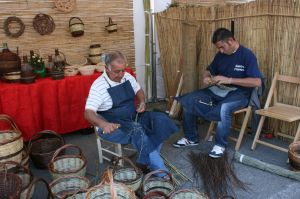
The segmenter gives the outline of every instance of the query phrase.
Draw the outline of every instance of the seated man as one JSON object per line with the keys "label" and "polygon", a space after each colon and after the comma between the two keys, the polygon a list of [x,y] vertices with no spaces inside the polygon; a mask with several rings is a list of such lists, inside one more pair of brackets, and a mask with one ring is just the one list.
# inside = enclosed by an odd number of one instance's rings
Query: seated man
{"label": "seated man", "polygon": [[[137,163],[150,166],[148,167],[152,170],[160,169],[167,170],[160,156],[160,150],[164,141],[172,134],[178,131],[177,127],[173,122],[166,114],[157,112],[145,112],[145,104],[144,93],[140,86],[137,82],[134,77],[125,71],[126,63],[126,58],[118,51],[114,51],[105,55],[105,71],[100,77],[95,80],[91,87],[85,109],[85,118],[93,125],[98,127],[98,133],[100,137],[111,142],[123,144],[131,143],[138,153]],[[137,110],[134,102],[136,96],[139,103]]]}
{"label": "seated man", "polygon": [[212,121],[218,121],[217,126],[215,140],[215,144],[209,155],[214,158],[217,158],[222,156],[228,143],[227,138],[230,132],[232,116],[233,112],[247,106],[253,88],[261,86],[261,78],[262,76],[258,68],[257,60],[252,51],[239,44],[235,39],[231,31],[224,28],[219,28],[214,33],[212,39],[212,43],[216,46],[219,51],[216,55],[211,63],[203,74],[203,83],[209,87],[184,95],[178,98],[178,101],[183,105],[183,126],[185,137],[173,144],[174,147],[181,147],[197,145],[198,143],[197,117],[202,117],[205,119]]}

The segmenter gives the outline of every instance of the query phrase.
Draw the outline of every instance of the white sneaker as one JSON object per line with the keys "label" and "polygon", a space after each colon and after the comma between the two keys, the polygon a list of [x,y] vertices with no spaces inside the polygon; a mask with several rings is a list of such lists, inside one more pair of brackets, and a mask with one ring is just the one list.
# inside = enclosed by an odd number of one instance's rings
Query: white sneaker
{"label": "white sneaker", "polygon": [[177,148],[189,146],[195,146],[199,144],[199,142],[197,141],[191,141],[185,138],[181,138],[181,139],[174,143],[173,142],[173,146]]}
{"label": "white sneaker", "polygon": [[214,158],[218,158],[222,157],[225,151],[225,148],[217,145],[214,145],[213,149],[212,150],[209,154],[210,157]]}

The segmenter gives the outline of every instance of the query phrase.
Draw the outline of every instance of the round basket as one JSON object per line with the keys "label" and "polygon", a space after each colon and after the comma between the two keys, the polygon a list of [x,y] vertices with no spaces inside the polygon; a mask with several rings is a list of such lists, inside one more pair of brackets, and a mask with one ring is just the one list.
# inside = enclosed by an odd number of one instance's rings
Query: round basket
{"label": "round basket", "polygon": [[104,173],[102,182],[100,184],[89,189],[86,195],[86,199],[106,198],[113,199],[136,199],[135,193],[125,185],[121,183],[115,183],[113,179],[112,171],[113,170],[109,169]]}
{"label": "round basket", "polygon": [[[19,18],[15,16],[11,16],[13,17],[9,17],[5,20],[4,25],[4,30],[6,35],[14,38],[17,38],[23,34],[25,29],[25,26],[22,20]],[[11,25],[13,23],[17,23],[18,25],[18,31],[15,31],[15,32],[10,29],[12,28]]]}
{"label": "round basket", "polygon": [[[146,195],[150,192],[155,191],[163,192],[164,194],[169,195],[171,192],[175,190],[175,184],[173,180],[172,176],[169,172],[162,170],[155,170],[157,171],[153,171],[147,174],[144,179],[142,185],[142,190],[144,195]],[[154,174],[158,174],[159,173],[164,173],[168,175],[170,179],[167,179],[159,177],[153,177]]]}
{"label": "round basket", "polygon": [[168,199],[168,197],[165,193],[158,191],[150,191],[152,192],[148,192],[148,194],[147,194],[142,198],[145,199]]}
{"label": "round basket", "polygon": [[0,130],[0,162],[13,161],[20,163],[22,159],[23,141],[21,133],[12,118],[7,115],[1,114],[0,117],[0,122],[1,120],[5,122],[10,126],[8,130]]}
{"label": "round basket", "polygon": [[91,46],[90,44],[89,50],[89,54],[92,55],[98,55],[102,53],[101,44],[92,44]]}
{"label": "round basket", "polygon": [[96,54],[92,55],[90,54],[88,58],[91,63],[96,64],[100,63],[101,61],[101,54]]}
{"label": "round basket", "polygon": [[176,191],[175,191],[170,194],[169,199],[180,199],[184,198],[193,199],[209,199],[209,197],[205,194],[198,191],[194,189],[184,189]]}
{"label": "round basket", "polygon": [[72,36],[74,37],[78,37],[84,35],[84,24],[80,18],[78,17],[71,17],[69,21],[69,28]]}
{"label": "round basket", "polygon": [[42,169],[46,169],[48,168],[48,164],[52,158],[53,155],[57,149],[64,145],[64,140],[61,135],[58,134],[53,131],[49,130],[45,130],[38,133],[32,137],[28,144],[30,157],[36,167]]}
{"label": "round basket", "polygon": [[54,197],[59,199],[64,198],[77,193],[77,192],[81,190],[88,189],[90,185],[90,181],[87,178],[78,176],[66,176],[57,179],[51,182],[49,186],[50,186],[51,192]]}
{"label": "round basket", "polygon": [[37,183],[40,182],[41,182],[46,186],[48,193],[48,197],[47,197],[48,199],[53,198],[52,195],[51,191],[48,184],[44,179],[40,178],[34,178],[31,184],[29,185],[26,197],[25,199],[31,199],[34,193],[34,188],[35,188]]}
{"label": "round basket", "polygon": [[78,68],[78,69],[82,76],[83,75],[92,75],[94,73],[95,69],[95,65],[86,65],[88,66],[83,66]]}
{"label": "round basket", "polygon": [[87,58],[83,56],[78,56],[79,55],[75,56],[67,56],[66,59],[66,63],[71,66],[75,66],[77,67],[86,65],[88,62]]}
{"label": "round basket", "polygon": [[64,72],[64,76],[74,76],[78,74],[79,72],[78,68],[74,66],[69,67],[68,65],[66,68],[65,66]]}
{"label": "round basket", "polygon": [[112,19],[111,18],[110,16],[109,18],[109,22],[107,26],[105,26],[106,30],[110,33],[118,31],[117,30],[117,24],[113,23]]}
{"label": "round basket", "polygon": [[73,11],[76,7],[76,0],[54,0],[54,4],[57,9],[65,13],[68,13]]}
{"label": "round basket", "polygon": [[[13,173],[19,176],[22,182],[21,190],[20,199],[25,199],[26,197],[29,186],[32,182],[33,180],[33,176],[29,169],[16,162],[10,161],[3,163],[0,164],[0,170],[2,171],[6,171],[6,169],[9,173]],[[9,166],[15,167],[8,170],[7,169],[8,165]],[[32,193],[30,196],[32,197]]]}
{"label": "round basket", "polygon": [[19,199],[20,197],[22,182],[21,178],[17,175],[12,173],[7,173],[7,171],[3,172],[0,172],[0,197],[4,199],[4,198],[13,199]]}
{"label": "round basket", "polygon": [[[132,162],[131,160],[126,157],[117,157],[116,161],[114,162],[113,171],[113,178],[115,182],[124,184],[134,191],[137,191],[140,187],[142,180],[143,176],[142,171],[135,166]],[[124,161],[129,163],[130,167],[122,167],[118,166],[120,161],[120,160],[124,160]]]}
{"label": "round basket", "polygon": [[[66,144],[57,150],[54,154],[48,166],[49,170],[54,180],[55,179],[69,175],[78,176],[85,176],[86,171],[87,161],[81,150],[78,146],[70,144]],[[68,149],[72,149],[72,148],[77,150],[79,154],[73,155],[65,155],[59,156],[62,152]]]}
{"label": "round basket", "polygon": [[300,170],[300,141],[296,141],[296,142],[291,143],[289,146],[288,154],[289,162],[292,167],[297,170]]}
{"label": "round basket", "polygon": [[55,30],[55,24],[53,19],[50,15],[39,13],[41,14],[37,14],[33,20],[33,26],[36,31],[41,35],[45,35],[50,34]]}

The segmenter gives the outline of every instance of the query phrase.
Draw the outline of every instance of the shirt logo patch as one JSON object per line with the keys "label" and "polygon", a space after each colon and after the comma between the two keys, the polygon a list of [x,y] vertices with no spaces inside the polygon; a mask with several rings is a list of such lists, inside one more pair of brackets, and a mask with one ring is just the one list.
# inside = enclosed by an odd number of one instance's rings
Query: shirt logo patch
{"label": "shirt logo patch", "polygon": [[241,65],[235,65],[234,70],[234,71],[238,71],[242,72],[245,71],[245,66]]}

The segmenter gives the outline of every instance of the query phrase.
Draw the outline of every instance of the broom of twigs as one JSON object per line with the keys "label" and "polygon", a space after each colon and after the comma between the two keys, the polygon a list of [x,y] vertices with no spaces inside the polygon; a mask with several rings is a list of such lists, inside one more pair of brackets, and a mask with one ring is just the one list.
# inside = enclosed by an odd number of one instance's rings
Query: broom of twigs
{"label": "broom of twigs", "polygon": [[194,176],[197,181],[198,186],[201,177],[206,191],[210,198],[222,198],[223,196],[227,196],[234,193],[233,186],[242,190],[247,191],[247,186],[240,180],[239,180],[234,171],[233,161],[229,159],[227,154],[225,153],[223,157],[219,158],[213,158],[209,157],[207,153],[201,153],[190,152],[189,156],[194,172]]}

